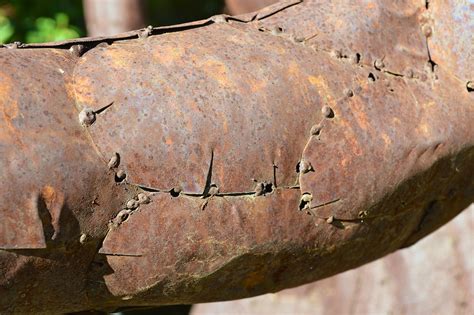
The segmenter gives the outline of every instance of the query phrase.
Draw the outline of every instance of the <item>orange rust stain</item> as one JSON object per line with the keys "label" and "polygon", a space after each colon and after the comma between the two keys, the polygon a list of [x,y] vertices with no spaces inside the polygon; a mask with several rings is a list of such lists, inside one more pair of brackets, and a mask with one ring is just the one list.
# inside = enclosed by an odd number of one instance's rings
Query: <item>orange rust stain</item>
{"label": "orange rust stain", "polygon": [[348,139],[347,139],[351,146],[352,151],[355,155],[360,156],[363,154],[363,153],[358,142],[355,138],[356,137],[352,137]]}
{"label": "orange rust stain", "polygon": [[95,104],[96,102],[94,96],[94,90],[93,85],[90,78],[88,77],[76,76],[73,83],[72,88],[74,92],[73,93],[69,91],[71,89],[69,86],[67,87],[68,91],[68,94],[73,94],[76,101],[76,103],[87,104]]}
{"label": "orange rust stain", "polygon": [[421,133],[423,135],[427,137],[429,137],[431,134],[431,130],[429,125],[425,123],[421,123],[417,128],[417,131]]}
{"label": "orange rust stain", "polygon": [[366,113],[365,113],[363,104],[359,101],[355,101],[351,102],[354,109],[352,112],[357,122],[358,126],[362,129],[367,130],[369,127],[368,119]]}
{"label": "orange rust stain", "polygon": [[344,168],[346,167],[349,161],[349,160],[348,158],[344,158],[340,161],[340,165]]}
{"label": "orange rust stain", "polygon": [[[17,139],[18,137],[18,131],[14,125],[12,121],[20,115],[21,115],[19,109],[17,100],[12,99],[11,94],[13,90],[13,85],[10,77],[6,76],[2,76],[2,80],[0,82],[0,111],[2,116],[10,135],[14,134]],[[0,135],[7,136],[3,131]]]}
{"label": "orange rust stain", "polygon": [[367,4],[367,8],[370,9],[375,9],[376,8],[376,4],[374,2],[370,2]]}
{"label": "orange rust stain", "polygon": [[136,58],[137,54],[133,50],[124,48],[115,48],[117,49],[112,48],[106,49],[103,54],[109,59],[112,67],[118,69],[126,69],[131,67],[135,58]]}
{"label": "orange rust stain", "polygon": [[287,70],[290,77],[294,76],[298,76],[300,75],[301,71],[300,67],[296,62],[292,61],[288,67]]}
{"label": "orange rust stain", "polygon": [[172,145],[173,144],[173,140],[170,138],[166,138],[165,143],[168,145]]}
{"label": "orange rust stain", "polygon": [[390,138],[387,134],[383,133],[382,132],[381,136],[384,142],[386,147],[389,147],[392,143],[392,142]]}
{"label": "orange rust stain", "polygon": [[45,186],[44,186],[41,192],[43,198],[45,202],[48,206],[52,205],[56,200],[57,194],[55,190],[52,186],[47,185]]}
{"label": "orange rust stain", "polygon": [[254,272],[249,273],[246,277],[242,282],[243,286],[247,289],[251,289],[255,287],[262,282],[263,282],[264,278],[264,275],[256,271],[252,271]]}
{"label": "orange rust stain", "polygon": [[[0,120],[0,140],[4,141],[7,143],[13,141],[16,146],[24,151],[24,150],[28,149],[25,145],[22,140],[22,129],[17,129],[12,121],[18,117],[23,117],[23,115],[20,111],[17,100],[15,99],[14,92],[14,83],[11,78],[6,75],[2,75],[0,78],[0,117],[4,119]],[[2,125],[2,120],[4,122]],[[6,126],[6,128],[2,126]]]}
{"label": "orange rust stain", "polygon": [[224,115],[223,120],[223,130],[226,135],[228,132],[228,123],[226,118]]}
{"label": "orange rust stain", "polygon": [[229,72],[226,65],[220,61],[213,59],[209,59],[200,65],[200,68],[211,78],[218,82],[222,87],[227,88],[235,88],[234,84],[229,78]]}
{"label": "orange rust stain", "polygon": [[266,88],[267,84],[265,81],[261,80],[251,80],[250,83],[251,90],[252,92],[256,92],[260,91],[265,88]]}
{"label": "orange rust stain", "polygon": [[317,90],[318,94],[322,97],[327,104],[332,107],[335,107],[336,103],[335,99],[333,98],[332,93],[327,83],[322,76],[308,76],[308,80],[311,84],[317,88]]}
{"label": "orange rust stain", "polygon": [[190,101],[190,108],[194,111],[195,111],[199,112],[200,110],[200,109],[196,102],[194,101]]}
{"label": "orange rust stain", "polygon": [[153,57],[159,64],[172,65],[176,64],[177,62],[181,63],[185,54],[185,50],[184,48],[180,46],[176,46],[164,45],[154,52]]}
{"label": "orange rust stain", "polygon": [[430,102],[423,103],[422,106],[423,108],[428,109],[436,106],[437,104],[433,101],[428,101]]}

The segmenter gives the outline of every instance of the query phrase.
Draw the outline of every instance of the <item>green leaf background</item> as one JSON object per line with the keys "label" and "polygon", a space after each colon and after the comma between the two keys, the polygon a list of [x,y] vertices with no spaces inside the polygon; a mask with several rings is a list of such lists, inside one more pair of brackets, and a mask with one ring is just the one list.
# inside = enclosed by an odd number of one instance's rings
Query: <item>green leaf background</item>
{"label": "green leaf background", "polygon": [[[57,41],[79,37],[86,35],[82,4],[82,0],[0,0],[0,43],[6,43],[16,41],[29,43]],[[146,4],[147,20],[148,24],[157,25],[169,25],[208,17],[221,12],[224,5],[224,0],[148,0]]]}

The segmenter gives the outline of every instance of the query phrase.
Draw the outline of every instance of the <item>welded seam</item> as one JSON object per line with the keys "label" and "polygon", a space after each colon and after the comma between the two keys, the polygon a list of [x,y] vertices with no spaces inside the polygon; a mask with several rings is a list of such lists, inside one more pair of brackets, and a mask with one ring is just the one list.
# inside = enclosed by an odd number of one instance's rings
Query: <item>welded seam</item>
{"label": "welded seam", "polygon": [[46,43],[36,43],[26,44],[18,41],[7,44],[1,44],[0,48],[15,49],[33,49],[46,48],[69,49],[73,46],[78,45],[84,45],[87,51],[94,48],[101,43],[111,44],[117,42],[145,38],[152,36],[178,32],[205,27],[213,24],[226,23],[229,21],[233,21],[247,24],[262,20],[274,15],[287,9],[303,2],[303,0],[294,0],[285,5],[275,5],[275,9],[261,16],[260,15],[261,12],[256,12],[252,18],[248,19],[241,19],[236,16],[231,16],[223,14],[214,16],[204,20],[168,26],[163,26],[157,27],[149,26],[145,28],[124,33],[108,37],[87,37],[62,41]]}

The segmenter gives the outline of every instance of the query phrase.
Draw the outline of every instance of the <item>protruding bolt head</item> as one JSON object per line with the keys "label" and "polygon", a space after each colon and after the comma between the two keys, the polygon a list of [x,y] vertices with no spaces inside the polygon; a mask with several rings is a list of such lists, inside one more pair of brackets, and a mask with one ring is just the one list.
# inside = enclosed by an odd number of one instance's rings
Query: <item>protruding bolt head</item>
{"label": "protruding bolt head", "polygon": [[218,194],[219,193],[219,189],[216,184],[212,183],[214,184],[211,184],[209,191],[209,193],[207,193],[211,196],[214,196]]}
{"label": "protruding bolt head", "polygon": [[123,181],[126,177],[126,175],[125,171],[121,170],[118,170],[115,176],[116,181],[119,182]]}
{"label": "protruding bolt head", "polygon": [[425,37],[430,37],[432,34],[432,27],[428,24],[424,24],[422,27],[422,31]]}
{"label": "protruding bolt head", "polygon": [[332,107],[327,106],[323,106],[321,110],[322,113],[324,117],[328,118],[332,118],[334,117],[334,113],[332,109],[330,108]]}
{"label": "protruding bolt head", "polygon": [[322,129],[322,128],[321,124],[315,124],[317,125],[313,125],[310,131],[310,134],[313,136],[319,136]]}
{"label": "protruding bolt head", "polygon": [[474,92],[474,81],[468,81],[466,84],[467,91],[470,92]]}
{"label": "protruding bolt head", "polygon": [[255,189],[255,196],[259,196],[263,195],[265,190],[265,186],[264,183],[260,182],[256,184]]}
{"label": "protruding bolt head", "polygon": [[313,199],[312,194],[308,193],[303,193],[300,199],[300,203],[299,208],[301,210],[309,209],[310,208],[310,204],[312,200]]}
{"label": "protruding bolt head", "polygon": [[211,17],[211,20],[215,23],[227,23],[227,21],[228,21],[226,16],[222,14],[218,15],[216,15]]}
{"label": "protruding bolt head", "polygon": [[376,61],[375,59],[374,66],[377,70],[380,70],[384,68],[385,66],[385,65],[382,59],[377,59]]}
{"label": "protruding bolt head", "polygon": [[112,221],[113,226],[116,227],[126,220],[129,216],[131,212],[130,210],[121,210]]}
{"label": "protruding bolt head", "polygon": [[271,34],[276,35],[280,34],[284,31],[283,30],[282,28],[278,26],[274,26],[273,28],[272,26],[270,30]]}
{"label": "protruding bolt head", "polygon": [[12,49],[16,49],[22,46],[23,45],[20,41],[16,41],[12,43],[5,45],[8,47],[6,48]]}
{"label": "protruding bolt head", "polygon": [[148,37],[152,34],[153,30],[153,26],[150,25],[143,29],[138,32],[138,37],[141,38],[146,38]]}
{"label": "protruding bolt head", "polygon": [[117,168],[119,166],[120,162],[120,155],[118,153],[114,153],[114,154],[111,158],[108,163],[108,168],[110,169]]}
{"label": "protruding bolt head", "polygon": [[309,162],[305,160],[301,160],[299,164],[299,169],[300,173],[304,174],[310,172],[310,171],[314,171],[314,169],[310,162]]}
{"label": "protruding bolt head", "polygon": [[72,55],[79,57],[83,54],[85,49],[84,45],[77,44],[79,45],[74,45],[70,47],[69,51],[70,51]]}
{"label": "protruding bolt head", "polygon": [[88,238],[87,234],[83,233],[80,236],[79,240],[80,244],[85,244]]}
{"label": "protruding bolt head", "polygon": [[354,94],[354,92],[350,89],[345,89],[343,92],[346,97],[352,97]]}
{"label": "protruding bolt head", "polygon": [[79,114],[79,121],[83,126],[87,127],[91,125],[95,122],[96,118],[96,115],[94,111],[90,108],[84,108]]}
{"label": "protruding bolt head", "polygon": [[132,210],[136,209],[140,205],[138,200],[134,199],[130,199],[126,204],[126,208]]}
{"label": "protruding bolt head", "polygon": [[293,36],[292,38],[294,42],[299,43],[303,43],[305,40],[305,38],[301,36]]}
{"label": "protruding bolt head", "polygon": [[151,200],[149,196],[144,193],[139,193],[137,197],[138,199],[138,203],[141,204],[147,204],[151,202]]}

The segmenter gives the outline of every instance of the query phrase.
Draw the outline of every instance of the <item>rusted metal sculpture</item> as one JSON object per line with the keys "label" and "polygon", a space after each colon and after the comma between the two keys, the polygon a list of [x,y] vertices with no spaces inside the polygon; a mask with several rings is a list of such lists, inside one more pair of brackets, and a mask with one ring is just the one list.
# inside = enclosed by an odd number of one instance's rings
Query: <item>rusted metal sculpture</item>
{"label": "rusted metal sculpture", "polygon": [[396,252],[374,262],[320,281],[275,293],[252,298],[234,301],[200,304],[192,306],[191,315],[205,315],[218,314],[241,315],[254,314],[265,315],[296,314],[300,315],[347,314],[409,314],[414,315],[437,314],[446,314],[469,315],[474,313],[474,256],[474,242],[471,236],[474,228],[474,204],[468,209],[437,231],[413,246]]}
{"label": "rusted metal sculpture", "polygon": [[2,312],[69,311],[235,299],[275,291],[321,279],[365,263],[412,244],[449,220],[473,201],[474,150],[472,74],[472,46],[466,45],[472,32],[462,31],[454,40],[452,31],[465,27],[458,19],[471,12],[464,2],[342,1],[337,4],[309,0],[280,2],[255,13],[232,17],[223,15],[183,25],[145,29],[105,38],[86,38],[65,42],[30,45],[13,43],[0,50],[1,209],[0,242],[0,308]]}

